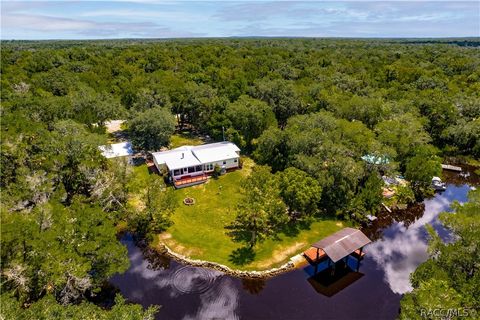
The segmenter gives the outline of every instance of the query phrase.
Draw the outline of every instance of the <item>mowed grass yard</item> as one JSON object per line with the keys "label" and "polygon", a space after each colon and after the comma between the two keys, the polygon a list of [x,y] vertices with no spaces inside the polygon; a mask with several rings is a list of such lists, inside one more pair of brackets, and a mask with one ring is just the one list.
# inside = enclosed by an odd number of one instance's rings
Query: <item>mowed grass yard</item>
{"label": "mowed grass yard", "polygon": [[204,143],[200,138],[193,136],[187,132],[183,133],[178,133],[171,136],[169,148],[171,149],[187,145],[193,146],[202,144]]}
{"label": "mowed grass yard", "polygon": [[[241,187],[242,181],[248,176],[254,163],[250,158],[244,158],[244,165],[242,169],[229,173],[216,179],[210,178],[206,184],[176,190],[178,207],[172,218],[174,223],[166,232],[159,234],[153,245],[164,243],[176,252],[192,258],[211,261],[223,264],[236,269],[251,270],[263,270],[283,264],[292,256],[306,249],[313,243],[337,231],[343,227],[342,222],[332,219],[318,220],[293,232],[281,232],[276,239],[268,239],[261,243],[256,245],[253,256],[246,260],[237,252],[246,245],[233,241],[226,228],[236,217],[236,205],[242,200]],[[184,205],[182,200],[186,197],[193,197],[196,203],[191,206]]]}

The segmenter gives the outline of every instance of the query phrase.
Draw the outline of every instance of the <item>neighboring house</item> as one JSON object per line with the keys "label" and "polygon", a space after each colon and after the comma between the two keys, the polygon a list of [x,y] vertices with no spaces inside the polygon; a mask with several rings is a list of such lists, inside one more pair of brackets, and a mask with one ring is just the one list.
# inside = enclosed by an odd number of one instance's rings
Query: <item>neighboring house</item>
{"label": "neighboring house", "polygon": [[103,156],[107,158],[114,158],[118,157],[131,156],[134,154],[131,143],[129,142],[121,142],[123,143],[118,143],[107,145],[98,146]]}
{"label": "neighboring house", "polygon": [[370,164],[375,165],[387,165],[390,163],[390,159],[386,156],[378,156],[370,154],[368,154],[363,156],[362,155],[361,159]]}
{"label": "neighboring house", "polygon": [[167,151],[152,153],[154,163],[160,172],[162,170],[167,170],[170,177],[177,188],[206,182],[208,174],[213,172],[215,165],[219,166],[225,171],[231,169],[235,169],[239,167],[240,149],[234,144],[230,142],[221,142],[195,146],[184,146]]}

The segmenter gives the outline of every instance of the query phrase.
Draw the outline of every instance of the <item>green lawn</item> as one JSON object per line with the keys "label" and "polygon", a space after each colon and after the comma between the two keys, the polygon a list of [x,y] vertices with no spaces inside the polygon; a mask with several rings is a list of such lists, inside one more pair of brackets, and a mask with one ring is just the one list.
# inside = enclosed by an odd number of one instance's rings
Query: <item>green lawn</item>
{"label": "green lawn", "polygon": [[[254,255],[241,249],[245,244],[233,242],[227,233],[225,226],[229,225],[235,218],[235,207],[241,199],[240,188],[241,182],[249,173],[254,161],[247,158],[244,162],[244,169],[221,176],[218,180],[209,179],[208,183],[192,187],[176,190],[177,197],[179,206],[172,218],[174,223],[166,232],[159,235],[157,240],[164,243],[177,252],[193,258],[217,262],[234,268],[248,270],[259,270],[266,269],[283,264],[292,256],[308,248],[310,244],[341,229],[343,225],[338,220],[328,219],[314,222],[308,226],[304,226],[295,232],[285,232],[278,235],[277,239],[269,239],[255,246]],[[195,198],[196,203],[192,206],[183,205],[183,200],[186,196]]]}
{"label": "green lawn", "polygon": [[138,196],[144,189],[148,182],[150,172],[149,174],[148,168],[146,164],[141,164],[143,165],[136,166],[132,166],[132,174],[133,178],[128,181],[127,187],[131,195]]}
{"label": "green lawn", "polygon": [[201,139],[188,133],[178,133],[180,134],[175,134],[171,136],[169,148],[171,149],[176,148],[181,146],[190,145],[190,146],[199,145],[204,143]]}

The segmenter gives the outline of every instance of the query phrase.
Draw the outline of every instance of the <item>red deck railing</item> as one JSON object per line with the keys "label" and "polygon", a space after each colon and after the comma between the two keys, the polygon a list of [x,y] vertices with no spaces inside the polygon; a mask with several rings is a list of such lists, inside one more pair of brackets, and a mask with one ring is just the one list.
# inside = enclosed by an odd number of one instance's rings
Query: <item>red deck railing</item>
{"label": "red deck railing", "polygon": [[192,177],[183,177],[179,179],[174,181],[175,188],[176,187],[178,187],[196,183],[202,183],[206,181],[207,179],[207,175],[203,174],[201,175],[200,175]]}

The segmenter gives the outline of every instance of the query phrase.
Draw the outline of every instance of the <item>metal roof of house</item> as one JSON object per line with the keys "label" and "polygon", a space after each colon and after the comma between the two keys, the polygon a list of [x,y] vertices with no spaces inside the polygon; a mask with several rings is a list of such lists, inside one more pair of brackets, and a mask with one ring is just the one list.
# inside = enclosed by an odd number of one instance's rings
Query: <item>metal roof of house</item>
{"label": "metal roof of house", "polygon": [[98,146],[103,156],[107,158],[112,158],[126,156],[133,155],[134,153],[132,146],[130,142],[121,142],[123,143],[119,143],[107,145]]}
{"label": "metal roof of house", "polygon": [[236,145],[230,142],[221,142],[217,143],[214,143],[196,146],[184,146],[167,151],[151,153],[158,164],[164,164],[171,170],[189,167],[228,159],[237,158],[238,156],[237,152],[241,150]]}
{"label": "metal roof of house", "polygon": [[196,146],[192,147],[192,151],[197,158],[203,163],[207,163],[229,159],[236,158],[239,156],[237,152],[241,151],[234,143],[223,141],[225,142],[214,143]]}
{"label": "metal roof of house", "polygon": [[360,230],[352,228],[345,228],[313,244],[312,247],[318,248],[324,250],[325,252],[332,261],[335,262],[347,256],[356,250],[362,247],[371,242],[371,240],[364,234]]}
{"label": "metal roof of house", "polygon": [[159,165],[164,164],[171,170],[190,167],[192,166],[201,165],[201,162],[195,156],[192,152],[192,146],[183,146],[181,147],[166,151],[152,153],[152,155],[156,161]]}

